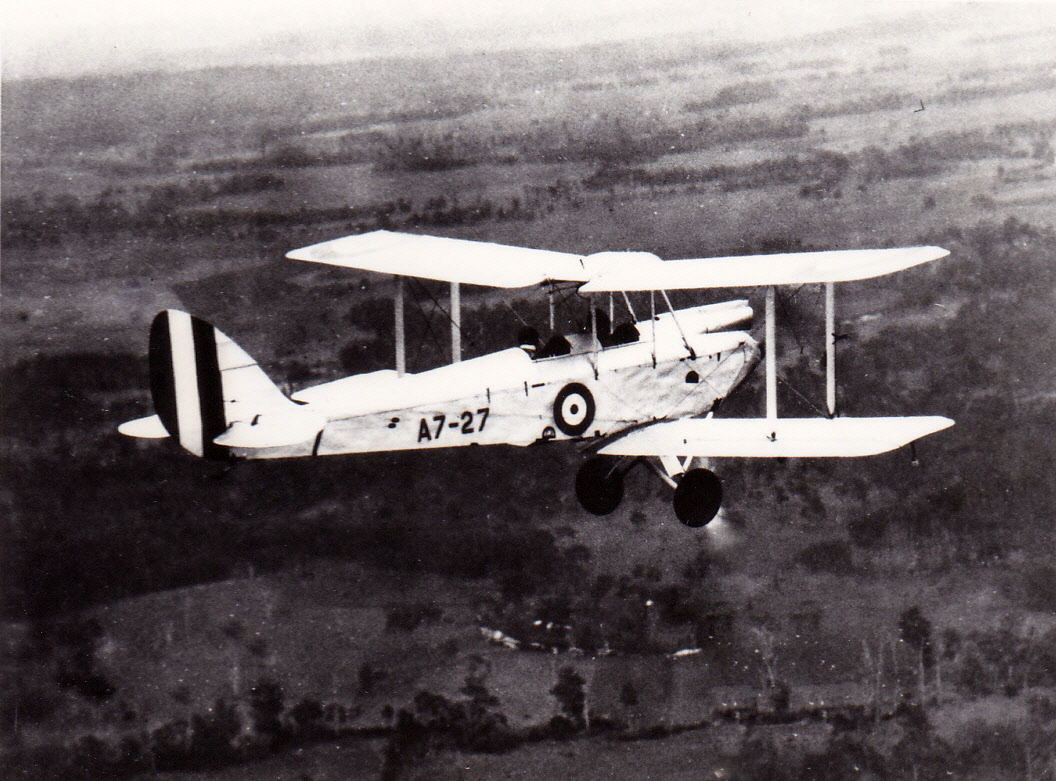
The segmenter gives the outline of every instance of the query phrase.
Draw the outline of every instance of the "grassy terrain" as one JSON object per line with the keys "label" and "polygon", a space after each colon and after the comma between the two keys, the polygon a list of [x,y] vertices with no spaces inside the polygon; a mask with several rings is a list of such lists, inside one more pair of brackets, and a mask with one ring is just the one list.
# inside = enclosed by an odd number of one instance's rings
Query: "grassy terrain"
{"label": "grassy terrain", "polygon": [[[1052,49],[1052,30],[1017,30],[1013,18],[987,27],[965,19],[789,42],[743,52],[690,39],[477,59],[379,61],[369,81],[354,66],[238,68],[122,79],[5,83],[3,242],[3,625],[5,754],[24,777],[183,772],[207,778],[311,777],[664,777],[715,770],[731,777],[846,777],[847,760],[880,777],[930,777],[951,766],[963,775],[1040,779],[1051,755],[1056,664],[1056,592],[1051,564],[1056,366]],[[608,519],[586,517],[570,492],[579,457],[571,448],[498,449],[218,466],[115,436],[116,423],[148,412],[144,333],[155,310],[180,305],[218,323],[290,389],[392,363],[387,280],[280,260],[289,248],[379,226],[578,252],[640,248],[670,258],[757,251],[934,243],[951,249],[950,259],[894,277],[840,286],[840,401],[847,414],[950,414],[959,424],[916,449],[851,463],[722,461],[727,501],[720,521],[698,533],[674,521],[668,491],[642,469],[630,475],[626,502]],[[820,293],[805,286],[781,297],[781,406],[790,415],[814,414],[822,389]],[[522,317],[540,323],[546,310],[530,292],[465,291],[468,354],[508,345]],[[440,286],[414,286],[412,368],[443,362],[447,318],[432,303]],[[756,414],[762,405],[756,376],[723,414]],[[522,641],[518,651],[487,640],[481,626]],[[582,316],[570,300],[559,312],[567,322]]]}

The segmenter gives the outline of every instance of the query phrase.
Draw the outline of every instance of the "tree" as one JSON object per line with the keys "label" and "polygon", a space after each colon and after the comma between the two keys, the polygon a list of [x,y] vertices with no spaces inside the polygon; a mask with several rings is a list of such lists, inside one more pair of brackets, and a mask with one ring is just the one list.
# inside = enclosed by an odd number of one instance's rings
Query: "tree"
{"label": "tree", "polygon": [[230,761],[235,755],[234,741],[240,732],[242,725],[236,706],[221,699],[217,700],[206,715],[194,714],[191,721],[191,743],[188,755],[189,762],[192,766],[205,768],[218,766]]}
{"label": "tree", "polygon": [[557,681],[550,692],[558,701],[562,715],[577,731],[585,729],[587,725],[585,681],[572,666],[564,666],[559,671]]}
{"label": "tree", "polygon": [[923,615],[918,606],[913,606],[902,613],[899,620],[900,639],[919,653],[919,670],[920,702],[924,703],[926,680],[926,673],[934,666],[934,656],[931,635],[931,624]]}
{"label": "tree", "polygon": [[901,614],[899,624],[900,639],[921,654],[921,661],[926,669],[930,669],[934,662],[933,646],[931,636],[931,624],[921,612],[918,606],[912,606]]}
{"label": "tree", "polygon": [[621,689],[619,700],[621,704],[627,707],[633,707],[639,703],[639,698],[638,693],[632,682],[626,680]]}
{"label": "tree", "polygon": [[330,731],[324,720],[324,711],[321,703],[313,699],[303,699],[290,710],[289,716],[292,721],[297,735],[303,739],[315,739],[327,735]]}
{"label": "tree", "polygon": [[637,728],[638,712],[636,707],[640,701],[639,693],[634,685],[631,681],[625,681],[620,689],[619,700],[620,704],[626,709],[628,718],[629,725],[633,728]]}
{"label": "tree", "polygon": [[283,703],[284,693],[281,685],[268,679],[262,679],[250,690],[249,701],[251,709],[253,726],[258,735],[265,739],[270,747],[276,743],[282,732],[280,717],[283,711]]}

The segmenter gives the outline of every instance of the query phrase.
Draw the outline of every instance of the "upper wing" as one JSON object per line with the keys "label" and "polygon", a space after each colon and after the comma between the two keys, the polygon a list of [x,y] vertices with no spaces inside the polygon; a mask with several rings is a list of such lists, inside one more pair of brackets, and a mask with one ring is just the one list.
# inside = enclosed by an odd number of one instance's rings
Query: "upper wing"
{"label": "upper wing", "polygon": [[511,246],[478,241],[377,230],[372,232],[335,239],[287,252],[287,258],[397,275],[504,288],[522,287],[541,283],[547,280],[584,281],[588,279],[581,256],[568,253]]}
{"label": "upper wing", "polygon": [[754,457],[855,457],[879,454],[901,447],[920,438],[953,426],[954,420],[939,416],[914,417],[734,419],[694,418],[659,422],[630,432],[600,449],[599,453],[609,455],[646,456]]}
{"label": "upper wing", "polygon": [[287,252],[287,258],[397,275],[504,288],[524,287],[550,280],[585,282],[582,292],[691,289],[849,281],[883,275],[945,257],[949,251],[933,246],[884,249],[844,250],[663,261],[648,252],[600,252],[589,256],[461,239],[379,230],[336,239]]}
{"label": "upper wing", "polygon": [[693,289],[851,281],[888,274],[947,256],[949,251],[939,247],[926,246],[886,249],[843,250],[678,260],[655,263],[624,264],[601,270],[580,288],[583,292]]}

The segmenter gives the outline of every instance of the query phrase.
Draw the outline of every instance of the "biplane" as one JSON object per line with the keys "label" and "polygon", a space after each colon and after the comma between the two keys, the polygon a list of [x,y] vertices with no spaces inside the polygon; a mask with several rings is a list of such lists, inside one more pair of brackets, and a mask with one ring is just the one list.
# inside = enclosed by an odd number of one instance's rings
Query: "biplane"
{"label": "biplane", "polygon": [[[722,504],[722,481],[707,467],[708,459],[727,457],[854,457],[885,453],[953,425],[946,416],[846,417],[836,414],[834,283],[876,277],[942,258],[949,252],[931,246],[666,260],[646,252],[606,252],[584,255],[380,230],[319,243],[289,252],[287,258],[394,276],[395,367],[327,382],[285,396],[248,354],[210,323],[183,311],[165,309],[154,318],[149,337],[150,388],[156,414],[120,425],[121,433],[136,437],[171,437],[192,454],[207,458],[266,459],[483,445],[518,445],[579,439],[588,453],[574,480],[579,504],[596,515],[610,514],[623,499],[625,474],[636,464],[647,463],[673,490],[674,513],[686,526],[705,526]],[[554,289],[559,283],[576,287],[589,308],[590,327],[579,333],[551,333],[545,341],[528,332],[519,345],[462,361],[460,285],[502,288],[545,286],[550,303],[550,330],[554,331]],[[775,286],[821,284],[825,292],[826,415],[809,418],[779,418],[777,404]],[[405,278],[450,282],[451,363],[415,374],[406,370]],[[746,298],[675,310],[667,291],[765,286],[764,348],[747,330],[754,313]],[[715,418],[716,409],[748,376],[765,354],[765,415],[755,418]],[[629,293],[648,294],[648,312],[635,310]],[[615,317],[614,296],[627,316]],[[597,304],[607,294],[609,313]]]}

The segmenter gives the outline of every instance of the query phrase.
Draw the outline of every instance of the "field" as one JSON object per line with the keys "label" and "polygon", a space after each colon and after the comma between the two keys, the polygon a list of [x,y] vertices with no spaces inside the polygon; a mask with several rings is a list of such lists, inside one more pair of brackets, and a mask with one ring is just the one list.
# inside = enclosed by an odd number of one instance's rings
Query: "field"
{"label": "field", "polygon": [[[262,66],[4,83],[2,284],[3,643],[2,751],[13,777],[330,778],[692,778],[847,778],[854,770],[869,778],[1056,778],[1056,574],[1054,550],[1056,383],[1056,26],[1025,26],[1016,14],[972,7],[954,19],[924,12],[894,23],[743,47],[687,35],[604,46],[307,66]],[[948,414],[958,425],[915,448],[853,463],[723,461],[724,514],[703,532],[676,522],[668,490],[643,469],[630,475],[625,503],[605,520],[580,511],[571,490],[579,454],[559,447],[403,453],[225,467],[117,436],[118,422],[149,413],[145,333],[156,310],[175,305],[210,319],[252,353],[284,389],[392,365],[389,279],[282,260],[288,249],[380,227],[579,252],[635,248],[671,258],[807,249],[939,244],[952,256],[927,268],[838,288],[840,404],[846,414]],[[781,410],[792,416],[817,414],[823,388],[821,293],[807,285],[781,295]],[[545,301],[533,291],[466,290],[464,348],[468,356],[510,345],[522,320],[545,325]],[[442,286],[415,282],[409,319],[412,371],[444,362],[447,342]],[[722,414],[756,414],[762,402],[757,376]],[[585,314],[572,297],[558,308],[562,324],[574,329]]]}

